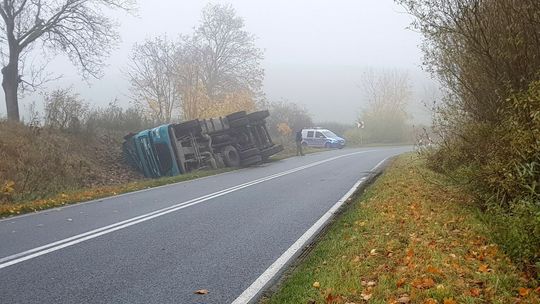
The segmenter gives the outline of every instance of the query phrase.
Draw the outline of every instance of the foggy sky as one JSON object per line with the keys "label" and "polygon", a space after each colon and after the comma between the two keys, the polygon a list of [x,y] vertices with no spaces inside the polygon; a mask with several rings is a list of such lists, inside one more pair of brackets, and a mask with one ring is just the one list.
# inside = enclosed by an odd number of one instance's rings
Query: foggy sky
{"label": "foggy sky", "polygon": [[[352,123],[365,103],[359,86],[361,75],[366,68],[396,68],[409,71],[415,83],[415,100],[421,99],[423,88],[428,81],[427,75],[420,69],[421,53],[418,47],[422,39],[419,34],[407,29],[411,20],[402,7],[394,4],[392,0],[232,0],[228,1],[212,1],[212,3],[230,3],[245,21],[246,29],[258,37],[256,44],[265,51],[264,67],[266,72],[264,88],[268,101],[285,99],[305,105],[317,121],[337,121]],[[180,34],[191,34],[199,21],[201,10],[208,2],[200,0],[138,0],[137,17],[123,13],[114,13],[120,24],[121,43],[108,60],[103,79],[84,82],[65,58],[58,58],[50,64],[49,71],[63,75],[63,79],[47,85],[47,90],[72,86],[89,103],[104,106],[117,97],[121,105],[127,105],[129,89],[127,79],[123,76],[133,44],[158,35],[167,34],[171,39]],[[29,102],[34,100],[40,105],[43,97],[34,94],[26,96],[21,104],[21,112],[25,112]],[[418,120],[425,122],[427,115],[416,103],[411,106],[412,115]],[[2,93],[0,115],[5,115],[5,106]]]}

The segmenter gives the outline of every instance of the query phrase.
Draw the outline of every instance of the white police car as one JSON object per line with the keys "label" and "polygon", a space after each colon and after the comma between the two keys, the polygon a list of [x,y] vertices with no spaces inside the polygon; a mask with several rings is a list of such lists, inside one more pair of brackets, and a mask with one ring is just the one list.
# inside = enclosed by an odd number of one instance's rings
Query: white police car
{"label": "white police car", "polygon": [[316,128],[311,129],[302,129],[302,145],[305,147],[316,147],[333,148],[337,148],[342,149],[345,145],[345,140],[334,133],[326,129]]}

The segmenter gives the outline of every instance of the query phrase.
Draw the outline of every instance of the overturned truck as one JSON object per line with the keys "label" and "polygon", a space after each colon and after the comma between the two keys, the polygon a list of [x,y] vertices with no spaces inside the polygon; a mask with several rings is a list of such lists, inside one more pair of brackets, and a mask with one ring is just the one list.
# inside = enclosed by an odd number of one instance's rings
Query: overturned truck
{"label": "overturned truck", "polygon": [[254,165],[266,160],[271,156],[283,150],[282,146],[273,143],[266,126],[266,119],[269,115],[269,111],[265,110],[248,114],[244,111],[233,113],[223,117],[188,121],[176,124],[167,124],[151,129],[125,135],[123,146],[124,154],[128,162],[143,173],[147,177],[158,177],[179,175],[197,169],[247,166]]}

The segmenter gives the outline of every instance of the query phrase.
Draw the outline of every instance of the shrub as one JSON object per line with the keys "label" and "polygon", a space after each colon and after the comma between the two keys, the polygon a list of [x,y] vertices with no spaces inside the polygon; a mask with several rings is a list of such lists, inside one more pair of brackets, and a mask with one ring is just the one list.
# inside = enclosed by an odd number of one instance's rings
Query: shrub
{"label": "shrub", "polygon": [[70,89],[59,89],[61,90],[56,90],[45,96],[45,125],[53,128],[66,130],[69,129],[73,131],[79,131],[82,123],[85,121],[89,108],[85,102],[79,98],[78,94],[72,93]]}

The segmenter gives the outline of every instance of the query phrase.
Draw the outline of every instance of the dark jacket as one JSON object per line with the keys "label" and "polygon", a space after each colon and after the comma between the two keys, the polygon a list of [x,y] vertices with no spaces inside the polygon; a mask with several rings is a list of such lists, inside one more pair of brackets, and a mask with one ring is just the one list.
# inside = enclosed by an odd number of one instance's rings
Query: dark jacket
{"label": "dark jacket", "polygon": [[302,133],[303,132],[300,131],[296,132],[296,137],[295,141],[298,142],[302,142]]}

